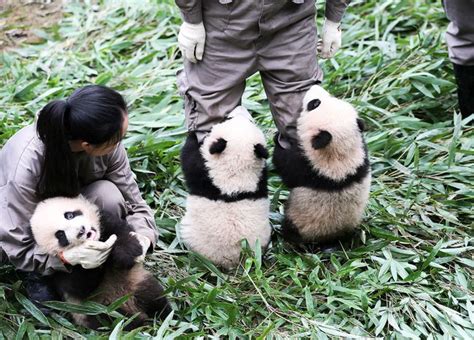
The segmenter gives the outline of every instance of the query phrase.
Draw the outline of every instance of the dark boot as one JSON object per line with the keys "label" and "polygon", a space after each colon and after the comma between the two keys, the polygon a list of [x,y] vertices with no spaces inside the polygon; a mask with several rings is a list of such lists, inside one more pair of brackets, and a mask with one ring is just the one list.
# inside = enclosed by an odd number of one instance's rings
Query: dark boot
{"label": "dark boot", "polygon": [[459,107],[462,117],[465,118],[473,113],[474,113],[474,65],[461,65],[453,63],[454,71],[458,87],[458,95]]}
{"label": "dark boot", "polygon": [[50,301],[59,300],[59,297],[54,288],[48,277],[42,276],[36,273],[32,272],[19,272],[19,276],[22,278],[28,299],[34,303],[45,315],[50,315],[52,310],[41,304],[46,301]]}

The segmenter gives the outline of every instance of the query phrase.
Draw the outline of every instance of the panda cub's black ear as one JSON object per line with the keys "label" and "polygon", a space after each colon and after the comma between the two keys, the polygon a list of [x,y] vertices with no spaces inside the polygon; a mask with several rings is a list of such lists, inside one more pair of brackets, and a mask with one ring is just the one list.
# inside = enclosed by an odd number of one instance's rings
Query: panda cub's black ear
{"label": "panda cub's black ear", "polygon": [[316,109],[321,103],[322,102],[318,99],[314,99],[310,101],[309,101],[307,105],[307,111],[310,111]]}
{"label": "panda cub's black ear", "polygon": [[57,232],[56,230],[55,236],[58,240],[58,242],[61,247],[65,247],[69,245],[70,244],[68,240],[64,231],[62,230],[58,230]]}
{"label": "panda cub's black ear", "polygon": [[269,156],[268,150],[261,144],[259,143],[254,146],[254,152],[257,158],[263,159],[267,159]]}
{"label": "panda cub's black ear", "polygon": [[364,132],[366,129],[364,121],[360,118],[357,118],[357,123],[358,127],[361,132]]}
{"label": "panda cub's black ear", "polygon": [[311,141],[312,143],[312,147],[315,149],[321,149],[325,147],[330,143],[332,139],[332,135],[327,131],[323,130],[313,137]]}
{"label": "panda cub's black ear", "polygon": [[220,138],[218,140],[214,141],[211,145],[209,149],[209,151],[211,154],[222,153],[226,147],[227,143],[226,139]]}

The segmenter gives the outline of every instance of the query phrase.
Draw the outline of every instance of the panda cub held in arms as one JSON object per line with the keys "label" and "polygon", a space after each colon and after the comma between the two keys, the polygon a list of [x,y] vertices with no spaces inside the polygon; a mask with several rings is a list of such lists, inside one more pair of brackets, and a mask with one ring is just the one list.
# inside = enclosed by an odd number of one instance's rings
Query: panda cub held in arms
{"label": "panda cub held in arms", "polygon": [[284,183],[291,189],[285,210],[285,218],[282,224],[282,234],[288,240],[295,243],[315,243],[327,245],[352,235],[360,223],[369,195],[371,176],[367,147],[363,137],[364,125],[354,108],[347,102],[333,97],[320,86],[315,85],[308,90],[303,102],[303,110],[297,122],[297,134],[299,138],[299,145],[294,145],[289,149],[284,149],[276,143],[273,161]]}
{"label": "panda cub held in arms", "polygon": [[186,203],[186,212],[181,222],[180,233],[181,238],[188,248],[204,256],[214,263],[228,269],[238,265],[241,248],[241,240],[246,239],[254,250],[257,238],[264,249],[270,241],[271,228],[269,222],[269,201],[267,195],[266,159],[268,155],[265,138],[261,130],[256,126],[247,110],[238,106],[222,123],[215,125],[201,145],[193,132],[189,134],[181,154],[181,163],[189,193]]}
{"label": "panda cub held in arms", "polygon": [[[106,241],[111,235],[116,234],[117,239],[105,263],[97,268],[91,269],[84,269],[81,265],[69,266],[70,272],[57,272],[51,276],[51,282],[60,296],[65,302],[78,303],[88,300],[108,305],[124,295],[131,294],[130,298],[117,310],[130,317],[137,313],[137,317],[127,326],[129,330],[143,325],[146,319],[156,316],[164,318],[172,311],[167,300],[163,295],[163,289],[158,281],[152,274],[145,270],[141,263],[136,263],[136,258],[142,254],[143,250],[136,237],[131,234],[133,228],[124,220],[99,212],[98,207],[81,196],[74,198],[59,197],[47,199],[38,204],[30,221],[33,236],[40,249],[51,256],[56,256],[62,251],[72,248],[90,240],[97,241]],[[83,326],[95,329],[101,326],[101,322],[96,316],[73,314],[73,318],[76,323]]]}

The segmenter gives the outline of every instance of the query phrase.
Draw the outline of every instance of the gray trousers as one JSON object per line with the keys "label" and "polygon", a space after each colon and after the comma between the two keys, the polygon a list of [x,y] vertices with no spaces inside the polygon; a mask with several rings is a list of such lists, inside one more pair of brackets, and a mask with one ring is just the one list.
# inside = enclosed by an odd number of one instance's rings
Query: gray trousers
{"label": "gray trousers", "polygon": [[446,38],[450,60],[454,63],[460,65],[474,65],[474,0],[444,0],[443,3],[447,16],[450,21],[446,34]]}
{"label": "gray trousers", "polygon": [[247,78],[258,71],[260,74],[274,120],[280,134],[280,141],[290,138],[296,138],[296,120],[301,112],[303,95],[312,85],[321,82],[323,75],[316,58],[317,32],[315,22],[315,1],[306,1],[301,5],[285,0],[266,1],[256,0],[252,1],[234,1],[228,4],[222,4],[217,1],[202,1],[203,21],[206,31],[206,41],[203,60],[193,64],[185,59],[183,72],[178,74],[179,92],[185,96],[185,110],[187,130],[196,132],[200,141],[214,124],[221,122],[225,116],[240,104]]}
{"label": "gray trousers", "polygon": [[[98,180],[86,186],[81,189],[81,194],[89,200],[97,205],[101,211],[104,211],[124,219],[127,213],[127,208],[125,200],[118,188],[112,182],[105,180]],[[8,263],[7,257],[0,247],[0,263]]]}
{"label": "gray trousers", "polygon": [[100,210],[123,219],[127,216],[127,211],[128,211],[125,200],[119,189],[111,182],[107,180],[98,180],[86,186],[81,189],[81,194],[89,200],[98,206]]}

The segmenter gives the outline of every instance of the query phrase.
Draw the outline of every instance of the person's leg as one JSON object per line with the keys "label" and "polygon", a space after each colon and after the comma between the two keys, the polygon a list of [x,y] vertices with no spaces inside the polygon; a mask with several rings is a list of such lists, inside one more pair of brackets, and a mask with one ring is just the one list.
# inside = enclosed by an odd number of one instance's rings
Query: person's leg
{"label": "person's leg", "polygon": [[89,200],[98,206],[101,211],[105,211],[113,216],[115,216],[121,219],[125,218],[127,214],[127,209],[124,197],[116,186],[111,182],[107,180],[98,180],[86,186],[81,189],[81,194]]}
{"label": "person's leg", "polygon": [[302,101],[307,90],[313,85],[321,82],[323,73],[317,62],[316,53],[317,33],[315,21],[315,9],[313,1],[308,1],[301,5],[297,5],[290,2],[270,19],[268,26],[268,33],[263,30],[264,35],[257,47],[259,56],[258,61],[258,67],[261,73],[263,84],[270,103],[271,110],[279,135],[277,140],[282,147],[289,148],[289,142],[297,141],[296,130],[296,122],[302,109]]}
{"label": "person's leg", "polygon": [[[178,74],[178,81],[179,89],[185,100],[186,125],[189,132],[195,132],[200,143],[215,123],[219,123],[236,107],[241,104],[241,100],[245,87],[246,78],[256,72],[255,53],[252,39],[244,39],[255,29],[249,24],[252,20],[252,2],[239,2],[235,1],[230,4],[221,4],[217,1],[203,2],[203,20],[206,31],[206,40],[204,54],[201,62],[194,63],[184,60],[184,70]],[[234,36],[233,31],[239,31],[239,40]]]}
{"label": "person's leg", "polygon": [[458,88],[458,98],[460,111],[463,117],[467,117],[474,112],[474,19],[474,2],[471,0],[458,0],[454,1],[445,1],[443,2],[447,17],[450,21],[446,34],[449,56],[453,64],[455,76]]}

